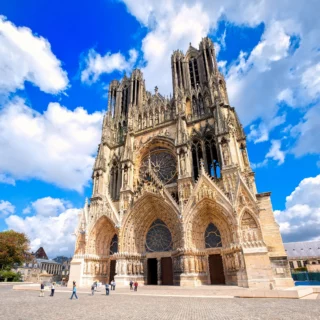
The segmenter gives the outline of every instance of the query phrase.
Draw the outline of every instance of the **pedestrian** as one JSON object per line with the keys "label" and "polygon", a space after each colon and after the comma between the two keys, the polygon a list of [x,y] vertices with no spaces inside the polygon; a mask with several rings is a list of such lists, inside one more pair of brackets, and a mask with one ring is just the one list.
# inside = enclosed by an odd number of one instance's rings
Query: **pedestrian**
{"label": "pedestrian", "polygon": [[130,290],[133,290],[133,281],[131,279],[129,285],[130,283]]}
{"label": "pedestrian", "polygon": [[135,280],[134,287],[134,291],[137,291],[138,286],[138,282],[136,281]]}
{"label": "pedestrian", "polygon": [[39,297],[44,297],[44,283],[42,282],[40,286],[40,293]]}
{"label": "pedestrian", "polygon": [[115,292],[116,284],[115,280],[113,280],[113,281],[113,289]]}
{"label": "pedestrian", "polygon": [[96,292],[97,290],[97,281],[94,282],[95,290]]}
{"label": "pedestrian", "polygon": [[95,287],[93,283],[91,287],[92,297],[94,295]]}
{"label": "pedestrian", "polygon": [[77,298],[78,300],[77,293],[76,295],[77,290],[75,282],[74,281],[73,287],[72,294],[70,298],[72,300],[75,295],[76,300]]}
{"label": "pedestrian", "polygon": [[109,295],[109,285],[107,282],[105,286],[106,291],[106,295]]}
{"label": "pedestrian", "polygon": [[55,289],[55,285],[54,281],[51,285],[51,292],[50,296],[53,297],[54,295]]}

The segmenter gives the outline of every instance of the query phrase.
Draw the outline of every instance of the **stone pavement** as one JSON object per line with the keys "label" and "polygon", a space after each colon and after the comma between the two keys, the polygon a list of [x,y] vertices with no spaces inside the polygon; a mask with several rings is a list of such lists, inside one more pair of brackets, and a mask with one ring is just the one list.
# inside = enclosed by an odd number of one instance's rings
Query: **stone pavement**
{"label": "stone pavement", "polygon": [[[33,291],[14,291],[9,287],[0,287],[0,319],[12,319],[17,320],[34,319],[38,320],[77,319],[99,320],[104,319],[171,319],[175,320],[202,319],[232,320],[249,319],[259,320],[270,319],[275,320],[296,319],[313,320],[320,319],[320,305],[319,300],[267,299],[241,299],[237,298],[231,299],[223,299],[212,296],[200,297],[187,297],[181,296],[185,291],[179,288],[181,295],[166,296],[170,289],[162,287],[161,289],[153,288],[141,289],[138,293],[121,290],[112,291],[109,296],[105,296],[103,291],[97,292],[92,296],[84,292],[79,292],[79,300],[70,300],[70,291],[57,291],[54,297],[49,297],[49,291],[44,298],[38,297],[39,292]],[[162,292],[164,296],[155,296],[155,291]],[[208,293],[215,289],[211,286],[210,289],[203,289]]]}

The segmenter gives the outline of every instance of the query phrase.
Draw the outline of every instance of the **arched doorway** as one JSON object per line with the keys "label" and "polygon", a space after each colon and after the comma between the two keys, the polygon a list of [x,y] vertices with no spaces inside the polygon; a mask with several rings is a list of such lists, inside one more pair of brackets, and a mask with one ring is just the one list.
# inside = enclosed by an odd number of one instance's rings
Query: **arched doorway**
{"label": "arched doorway", "polygon": [[[208,258],[208,262],[210,279],[211,284],[225,284],[225,278],[224,274],[223,263],[221,254],[217,253],[212,253],[214,254],[209,254]],[[222,247],[221,235],[219,229],[211,222],[206,229],[204,235],[205,245],[206,249],[213,249]]]}
{"label": "arched doorway", "polygon": [[148,231],[146,236],[145,245],[147,256],[151,253],[156,254],[157,258],[149,257],[147,263],[148,270],[147,271],[148,276],[147,279],[147,283],[150,285],[160,284],[165,285],[173,285],[173,273],[172,258],[169,256],[162,256],[173,250],[172,249],[172,238],[171,233],[169,229],[165,223],[160,219],[156,219],[151,225]]}
{"label": "arched doorway", "polygon": [[204,198],[187,214],[186,221],[186,232],[187,246],[198,252],[200,251],[202,256],[195,256],[194,259],[198,261],[198,265],[201,260],[205,259],[206,262],[205,275],[199,274],[198,277],[202,284],[230,284],[231,282],[230,278],[226,272],[224,257],[224,249],[228,247],[232,241],[232,226],[236,223],[230,212],[224,206],[212,199]]}
{"label": "arched doorway", "polygon": [[143,266],[143,273],[133,274],[130,267],[127,267],[127,274],[124,269],[123,278],[128,279],[134,278],[143,280],[143,284],[159,284],[170,285],[174,283],[174,273],[172,259],[172,252],[181,246],[182,232],[182,226],[176,209],[163,199],[163,195],[146,192],[136,203],[127,216],[121,229],[120,244],[120,251],[125,252],[128,257],[126,263],[131,265],[132,256],[136,257]]}

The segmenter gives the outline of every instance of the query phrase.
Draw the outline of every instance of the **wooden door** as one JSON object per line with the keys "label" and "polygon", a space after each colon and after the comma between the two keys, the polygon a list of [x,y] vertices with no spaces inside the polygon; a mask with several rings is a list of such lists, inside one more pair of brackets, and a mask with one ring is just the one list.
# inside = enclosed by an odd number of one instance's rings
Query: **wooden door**
{"label": "wooden door", "polygon": [[161,275],[162,285],[173,285],[173,273],[172,258],[170,257],[164,257],[166,258],[161,258]]}
{"label": "wooden door", "polygon": [[109,281],[110,283],[113,279],[114,281],[114,278],[116,274],[116,260],[111,260],[110,263],[110,276]]}
{"label": "wooden door", "polygon": [[211,284],[225,284],[225,279],[223,267],[223,263],[222,258],[220,254],[215,254],[213,255],[209,255],[209,264],[210,274]]}

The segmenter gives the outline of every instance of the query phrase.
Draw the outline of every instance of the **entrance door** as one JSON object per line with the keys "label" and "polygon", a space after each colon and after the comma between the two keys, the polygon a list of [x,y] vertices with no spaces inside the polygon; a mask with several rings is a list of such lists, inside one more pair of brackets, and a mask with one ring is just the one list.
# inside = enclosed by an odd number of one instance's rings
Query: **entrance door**
{"label": "entrance door", "polygon": [[164,257],[166,258],[161,258],[161,275],[162,285],[173,285],[173,275],[172,258],[170,257]]}
{"label": "entrance door", "polygon": [[215,255],[209,255],[209,264],[210,274],[211,284],[225,284],[225,280],[223,268],[223,264],[221,255],[217,254],[213,254]]}
{"label": "entrance door", "polygon": [[148,259],[148,284],[151,285],[157,285],[157,259],[155,258],[151,258],[153,259]]}
{"label": "entrance door", "polygon": [[114,281],[114,279],[116,272],[116,260],[111,260],[110,263],[110,276],[109,281],[110,283],[113,279]]}

